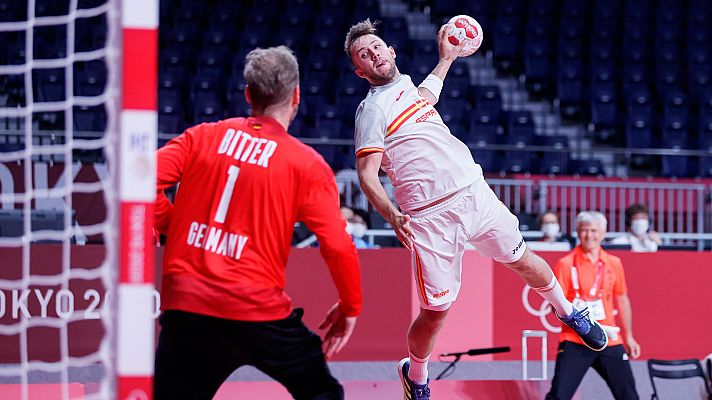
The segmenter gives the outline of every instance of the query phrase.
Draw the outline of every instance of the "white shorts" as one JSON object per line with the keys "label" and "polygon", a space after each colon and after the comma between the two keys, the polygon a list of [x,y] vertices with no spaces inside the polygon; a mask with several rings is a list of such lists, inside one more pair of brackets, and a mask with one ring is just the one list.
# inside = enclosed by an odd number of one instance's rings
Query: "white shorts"
{"label": "white shorts", "polygon": [[465,247],[468,242],[482,255],[503,263],[511,263],[517,261],[524,253],[526,245],[518,228],[519,221],[497,197],[483,178],[461,190],[451,198],[441,203],[425,209],[411,213],[411,224],[415,237],[415,251],[412,258],[413,271],[422,307],[427,309],[442,310],[442,305],[453,302],[457,297],[461,283],[462,259]]}

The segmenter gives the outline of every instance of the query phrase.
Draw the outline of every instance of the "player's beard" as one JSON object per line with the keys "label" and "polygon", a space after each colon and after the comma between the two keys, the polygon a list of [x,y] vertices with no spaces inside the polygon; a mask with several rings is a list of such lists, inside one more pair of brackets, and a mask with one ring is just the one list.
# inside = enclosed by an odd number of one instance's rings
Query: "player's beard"
{"label": "player's beard", "polygon": [[376,86],[384,85],[392,82],[397,73],[397,69],[393,61],[388,60],[386,65],[390,67],[387,71],[382,72],[375,68],[373,73],[370,77],[371,82]]}

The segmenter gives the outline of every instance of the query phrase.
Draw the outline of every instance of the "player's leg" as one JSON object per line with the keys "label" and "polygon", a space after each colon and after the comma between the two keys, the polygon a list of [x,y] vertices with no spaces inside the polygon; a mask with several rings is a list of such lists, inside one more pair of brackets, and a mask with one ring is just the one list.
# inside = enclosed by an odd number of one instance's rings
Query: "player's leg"
{"label": "player's leg", "polygon": [[564,341],[559,344],[555,367],[555,371],[551,388],[546,397],[547,400],[566,400],[571,399],[589,367],[593,364],[598,354],[594,352],[582,345],[568,341]]}
{"label": "player's leg", "polygon": [[322,342],[319,336],[307,328],[302,321],[303,309],[295,309],[290,316],[282,320],[265,322],[244,324],[240,337],[251,342],[250,348],[246,349],[250,363],[285,386],[292,396],[298,400],[338,400],[344,398],[343,388],[332,375],[328,367],[321,347]]}
{"label": "player's leg", "polygon": [[486,182],[482,180],[473,184],[472,199],[473,205],[468,216],[468,229],[473,246],[482,254],[491,257],[514,271],[531,287],[553,305],[559,315],[569,315],[573,310],[572,304],[567,300],[550,267],[543,259],[528,249],[519,229],[519,221],[497,197]]}
{"label": "player's leg", "polygon": [[427,398],[428,373],[427,369],[429,358],[438,334],[446,321],[447,311],[459,293],[461,280],[462,260],[466,236],[458,218],[464,206],[461,195],[456,195],[450,199],[433,207],[412,214],[411,224],[415,237],[414,241],[415,249],[412,258],[412,270],[421,308],[419,315],[412,323],[408,333],[409,357],[402,360],[398,368],[407,398]]}
{"label": "player's leg", "polygon": [[232,345],[227,328],[231,321],[227,321],[201,315],[178,311],[165,311],[160,319],[161,329],[156,354],[154,380],[154,400],[189,399],[212,399],[221,385],[230,374],[242,364],[242,359],[232,351]]}
{"label": "player's leg", "polygon": [[471,243],[481,254],[491,257],[514,271],[535,291],[552,305],[560,319],[575,331],[591,349],[599,351],[607,346],[608,339],[600,324],[589,318],[586,310],[575,310],[572,304],[565,296],[549,265],[540,257],[528,249],[518,228],[519,221],[496,196],[487,183],[483,180],[473,184],[472,206],[467,217]]}
{"label": "player's leg", "polygon": [[638,394],[636,390],[635,381],[630,364],[628,355],[626,353],[623,345],[616,345],[604,349],[599,355],[593,365],[594,368],[605,381],[611,390],[615,399],[622,400],[639,399]]}
{"label": "player's leg", "polygon": [[428,360],[434,346],[437,336],[444,325],[451,302],[439,307],[443,311],[421,308],[418,316],[412,323],[408,332],[408,343],[410,362],[410,368],[409,376],[414,382],[423,384],[427,382],[428,375],[427,370],[427,366]]}

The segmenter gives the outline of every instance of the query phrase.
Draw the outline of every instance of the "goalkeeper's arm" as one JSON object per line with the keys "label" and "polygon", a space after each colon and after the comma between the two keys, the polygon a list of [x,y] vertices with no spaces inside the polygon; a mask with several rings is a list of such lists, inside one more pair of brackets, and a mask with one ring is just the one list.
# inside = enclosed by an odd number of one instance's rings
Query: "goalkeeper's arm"
{"label": "goalkeeper's arm", "polygon": [[185,164],[189,156],[192,142],[192,138],[189,130],[173,139],[157,151],[157,169],[156,200],[154,204],[154,228],[159,232],[163,234],[167,234],[170,224],[173,206],[165,194],[165,191],[180,181]]}

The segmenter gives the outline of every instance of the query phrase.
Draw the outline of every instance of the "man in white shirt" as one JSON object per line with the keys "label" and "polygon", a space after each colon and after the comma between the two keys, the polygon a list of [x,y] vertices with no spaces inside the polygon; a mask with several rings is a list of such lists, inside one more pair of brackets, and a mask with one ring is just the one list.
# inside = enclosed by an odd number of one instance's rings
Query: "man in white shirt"
{"label": "man in white shirt", "polygon": [[[607,336],[598,323],[588,317],[588,313],[574,308],[564,295],[548,264],[528,249],[518,229],[518,220],[498,199],[483,178],[481,168],[474,160],[467,146],[452,135],[433,105],[437,103],[445,76],[463,44],[454,47],[447,39],[444,27],[440,29],[438,40],[440,59],[431,74],[416,88],[408,75],[401,74],[395,64],[396,52],[377,35],[374,24],[368,19],[351,27],[346,37],[344,48],[355,68],[356,75],[369,81],[371,89],[356,111],[355,138],[358,175],[362,189],[373,206],[393,227],[400,242],[413,253],[412,264],[422,310],[408,331],[409,357],[400,361],[398,369],[404,389],[404,399],[429,400],[427,363],[437,335],[443,325],[449,308],[459,292],[461,279],[462,257],[466,242],[472,244],[481,254],[489,256],[513,269],[537,292],[553,305],[561,319],[575,330],[589,347],[599,351],[607,346]],[[378,169],[384,169],[395,189],[395,198],[402,210],[397,209],[389,199],[378,178]]]}
{"label": "man in white shirt", "polygon": [[656,252],[661,241],[659,234],[655,231],[650,229],[649,210],[644,204],[633,204],[625,210],[627,234],[615,238],[609,243],[619,245],[631,245],[632,252]]}

